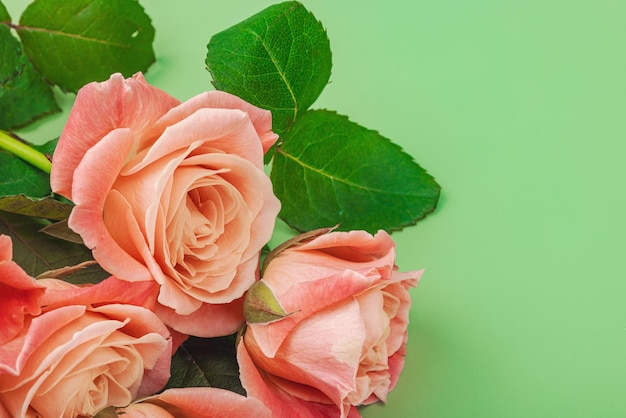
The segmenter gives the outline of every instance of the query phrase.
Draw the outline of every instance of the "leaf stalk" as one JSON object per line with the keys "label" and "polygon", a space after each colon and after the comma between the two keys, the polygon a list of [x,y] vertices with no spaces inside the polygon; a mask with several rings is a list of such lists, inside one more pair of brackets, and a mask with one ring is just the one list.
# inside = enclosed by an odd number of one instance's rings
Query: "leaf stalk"
{"label": "leaf stalk", "polygon": [[46,156],[46,155],[36,150],[25,143],[16,139],[7,132],[0,130],[0,149],[3,149],[13,154],[41,170],[49,174],[52,166],[51,161]]}

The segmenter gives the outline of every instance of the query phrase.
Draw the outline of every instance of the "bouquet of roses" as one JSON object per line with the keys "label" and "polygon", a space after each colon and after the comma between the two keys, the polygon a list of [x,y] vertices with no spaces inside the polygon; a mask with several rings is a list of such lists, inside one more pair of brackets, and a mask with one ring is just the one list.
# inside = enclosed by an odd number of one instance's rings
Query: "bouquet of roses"
{"label": "bouquet of roses", "polygon": [[[272,6],[213,37],[205,60],[217,91],[203,92],[183,103],[146,81],[143,74],[154,60],[151,21],[136,1],[38,0],[29,5],[16,25],[0,2],[0,162],[0,298],[4,311],[0,319],[0,417],[213,417],[359,417],[357,406],[385,400],[403,368],[411,300],[409,288],[417,285],[421,271],[400,272],[395,263],[395,246],[388,232],[413,224],[435,208],[440,187],[412,158],[388,140],[334,112],[309,109],[330,78],[330,47],[322,24],[297,1]],[[59,109],[50,85],[78,93],[60,139],[36,146],[15,134],[15,130]],[[279,217],[299,234],[272,249],[267,246]]]}

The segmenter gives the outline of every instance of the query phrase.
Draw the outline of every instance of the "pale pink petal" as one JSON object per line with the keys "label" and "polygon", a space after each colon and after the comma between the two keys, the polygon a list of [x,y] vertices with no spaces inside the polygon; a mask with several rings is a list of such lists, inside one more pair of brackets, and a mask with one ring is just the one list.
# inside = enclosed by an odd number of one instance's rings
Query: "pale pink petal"
{"label": "pale pink petal", "polygon": [[67,306],[41,315],[33,319],[27,334],[24,332],[23,337],[14,344],[5,344],[0,347],[0,372],[17,375],[21,373],[33,352],[41,345],[45,343],[60,328],[84,314],[85,310],[85,306]]}
{"label": "pale pink petal", "polygon": [[177,415],[178,417],[187,418],[219,418],[224,417],[235,418],[239,417],[244,418],[271,418],[272,416],[269,410],[258,399],[246,397],[231,391],[223,389],[206,387],[189,388],[169,389],[153,398],[149,399],[148,401],[162,406],[167,409],[175,411],[181,411],[183,415]]}
{"label": "pale pink petal", "polygon": [[[105,136],[87,152],[75,171],[75,176],[84,180],[75,182],[73,189],[74,207],[68,221],[69,227],[79,234],[87,247],[93,249],[94,258],[103,264],[103,268],[122,278],[109,268],[113,266],[124,274],[123,278],[130,277],[135,280],[149,280],[151,276],[145,266],[140,263],[121,248],[117,241],[113,239],[104,222],[103,215],[103,209],[108,195],[127,154],[133,145],[133,132],[126,129],[118,129]],[[110,215],[123,216],[124,214],[114,212]],[[115,260],[114,264],[109,260]]]}
{"label": "pale pink petal", "polygon": [[36,280],[28,275],[21,267],[11,260],[12,254],[12,245],[10,237],[4,235],[0,235],[0,252],[4,253],[0,262],[0,306],[2,306],[3,313],[0,317],[0,345],[9,341],[17,335],[21,330],[24,324],[25,315],[37,315],[40,313],[41,299],[45,291],[44,287],[36,282]]}
{"label": "pale pink petal", "polygon": [[220,91],[208,91],[200,94],[172,109],[162,118],[155,125],[154,132],[161,132],[164,128],[184,119],[202,108],[229,109],[240,109],[247,113],[249,118],[254,126],[257,134],[261,141],[264,154],[274,144],[277,139],[277,135],[272,132],[272,116],[270,111],[259,108],[231,94]]}
{"label": "pale pink petal", "polygon": [[256,338],[256,325],[249,325],[244,338],[246,346],[259,366],[270,374],[299,383],[308,385],[321,391],[336,405],[341,405],[345,397],[355,389],[355,379],[361,356],[362,348],[367,336],[365,326],[360,316],[360,306],[356,301],[351,300],[320,312],[300,322],[284,341],[273,359],[265,353],[256,353],[254,349],[263,349],[263,345],[255,347],[253,343]]}
{"label": "pale pink petal", "polygon": [[233,334],[235,332],[240,329],[244,322],[242,307],[243,305],[243,297],[226,304],[204,304],[197,310],[191,314],[187,315],[177,315],[174,310],[161,305],[155,306],[155,312],[168,326],[181,333],[205,338],[209,338]]}
{"label": "pale pink petal", "polygon": [[[324,251],[337,258],[360,263],[371,261],[376,261],[380,264],[381,261],[387,261],[391,250],[392,252],[395,248],[395,244],[390,235],[384,231],[380,230],[373,236],[365,231],[356,230],[344,232],[339,231],[322,235],[301,245],[300,250],[317,250]],[[391,263],[385,263],[393,265],[393,258]],[[395,252],[391,253],[395,256]]]}
{"label": "pale pink petal", "polygon": [[[239,366],[241,382],[247,393],[248,397],[252,397],[261,401],[264,405],[270,409],[273,418],[336,418],[340,416],[340,410],[336,405],[305,401],[297,397],[292,396],[273,384],[268,380],[264,373],[257,368],[246,349],[243,341],[238,345],[237,354],[237,358]],[[359,417],[358,410],[355,416],[353,411],[350,417]]]}
{"label": "pale pink petal", "polygon": [[154,281],[132,282],[124,281],[112,276],[96,284],[92,285],[76,286],[62,280],[52,279],[42,279],[38,282],[46,287],[46,291],[41,303],[46,306],[47,310],[61,306],[78,305],[94,306],[105,303],[119,303],[143,306],[149,309],[153,308],[156,301],[156,293],[158,290],[158,286]]}
{"label": "pale pink petal", "polygon": [[[264,275],[263,281],[267,284],[274,293],[287,313],[296,313],[278,321],[268,323],[254,324],[254,334],[265,354],[270,357],[274,357],[277,350],[291,331],[300,321],[333,304],[345,299],[352,299],[354,295],[367,289],[378,276],[368,277],[353,271],[334,272],[332,276],[318,278],[317,280],[305,281],[307,277],[316,277],[308,273],[310,268],[315,269],[319,264],[313,264],[308,267],[296,264],[296,269],[288,262],[294,258],[306,257],[306,254],[295,254],[291,253],[288,258],[279,258],[272,260]],[[311,259],[310,263],[315,263],[315,259]]]}
{"label": "pale pink petal", "polygon": [[0,235],[0,262],[12,260],[12,242],[10,237],[6,235]]}
{"label": "pale pink petal", "polygon": [[330,271],[314,278],[312,274],[307,276],[297,285],[285,283],[291,278],[298,278],[298,271],[302,277],[317,267],[323,268],[315,257],[311,257],[311,262],[316,263],[308,268],[300,264],[290,265],[287,259],[284,265],[280,257],[272,261],[265,272],[263,279],[272,290],[287,312],[303,311],[307,316],[322,308],[335,302],[352,296],[367,289],[380,278],[376,270],[356,271],[347,269]]}
{"label": "pale pink petal", "polygon": [[93,147],[110,132],[118,128],[129,128],[138,133],[153,125],[156,121],[171,108],[179,104],[179,101],[161,90],[146,83],[143,74],[139,73],[127,80],[120,74],[113,74],[108,81],[101,83],[90,83],[83,87],[78,93],[67,123],[54,153],[51,177],[52,190],[74,201],[72,186],[75,170],[88,150]]}
{"label": "pale pink petal", "polygon": [[155,161],[181,149],[196,148],[193,144],[201,144],[205,147],[209,147],[214,151],[237,155],[250,161],[262,170],[263,152],[256,133],[246,113],[237,109],[200,109],[184,120],[167,127],[153,145],[148,149],[146,154],[140,155],[140,161],[129,164],[122,174],[129,175],[139,171]]}

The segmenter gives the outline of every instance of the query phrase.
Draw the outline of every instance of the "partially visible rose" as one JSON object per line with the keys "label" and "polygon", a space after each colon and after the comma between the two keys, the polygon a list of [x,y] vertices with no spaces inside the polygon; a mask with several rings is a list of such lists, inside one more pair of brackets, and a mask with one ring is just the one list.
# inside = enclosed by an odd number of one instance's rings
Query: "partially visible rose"
{"label": "partially visible rose", "polygon": [[123,418],[220,418],[224,417],[233,418],[272,418],[271,411],[255,398],[248,398],[228,390],[208,387],[191,387],[185,388],[169,389],[157,395],[141,400],[117,411]]}
{"label": "partially visible rose", "polygon": [[12,260],[13,251],[11,237],[4,235],[0,235],[0,304],[2,311],[0,318],[0,345],[12,339],[22,330],[26,316],[39,314],[41,310],[39,301],[45,290],[44,286],[40,285]]}
{"label": "partially visible rose", "polygon": [[[150,291],[143,283],[126,283],[128,294],[106,293],[106,289],[113,290],[115,286],[106,285],[81,288],[51,279],[41,281],[50,287],[52,296],[43,294],[38,300],[40,311],[24,316],[21,330],[9,340],[0,345],[0,417],[75,417],[92,416],[107,406],[125,406],[138,397],[150,395],[161,389],[168,381],[172,349],[170,333],[160,319],[148,309],[140,305]],[[125,299],[127,304],[105,302]],[[64,292],[68,297],[63,300]],[[82,294],[82,301],[77,297]]]}
{"label": "partially visible rose", "polygon": [[231,334],[242,325],[241,299],[245,291],[258,279],[257,270],[260,251],[271,236],[280,204],[263,169],[263,155],[278,138],[271,130],[271,114],[225,92],[212,91],[201,94],[183,103],[147,83],[141,73],[127,79],[116,73],[106,82],[88,84],[80,90],[53,157],[51,184],[54,191],[72,200],[76,205],[69,219],[69,226],[81,236],[101,266],[115,276],[128,281],[155,280],[160,286],[156,311],[168,325],[181,332],[205,337]]}
{"label": "partially visible rose", "polygon": [[403,367],[408,333],[407,329],[411,302],[409,287],[417,285],[421,272],[400,273],[395,265],[395,245],[390,236],[382,230],[373,236],[363,231],[327,233],[285,249],[269,262],[261,282],[267,286],[284,312],[291,314],[273,322],[249,323],[238,350],[238,357],[242,382],[249,396],[257,397],[271,409],[275,417],[291,417],[297,411],[301,417],[359,416],[355,406],[386,400],[388,392],[394,388]]}

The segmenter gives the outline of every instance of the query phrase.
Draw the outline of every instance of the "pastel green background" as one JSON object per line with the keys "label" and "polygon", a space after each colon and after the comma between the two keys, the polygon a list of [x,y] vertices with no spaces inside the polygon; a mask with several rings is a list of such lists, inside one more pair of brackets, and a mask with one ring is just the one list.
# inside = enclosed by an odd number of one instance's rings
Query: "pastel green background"
{"label": "pastel green background", "polygon": [[[626,92],[626,2],[619,0],[572,1],[560,0],[385,0],[305,0],[305,5],[324,23],[330,37],[334,63],[331,81],[315,106],[333,109],[401,144],[444,188],[438,210],[416,226],[395,234],[400,270],[427,269],[414,293],[406,368],[387,405],[367,407],[362,411],[365,418],[390,417],[453,418],[478,417],[626,417],[626,224],[625,220]],[[183,100],[212,87],[203,63],[209,36],[270,5],[272,1],[171,1],[141,0],[155,27],[157,63],[147,72],[148,81]],[[48,139],[59,134],[67,113],[22,132],[27,139]],[[27,1],[4,1],[16,21]]]}

